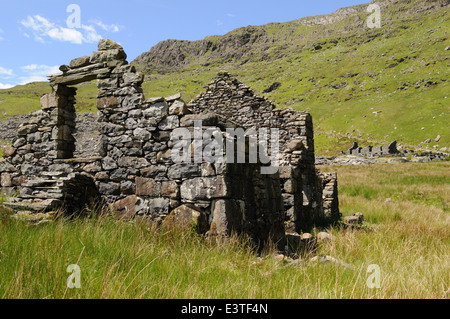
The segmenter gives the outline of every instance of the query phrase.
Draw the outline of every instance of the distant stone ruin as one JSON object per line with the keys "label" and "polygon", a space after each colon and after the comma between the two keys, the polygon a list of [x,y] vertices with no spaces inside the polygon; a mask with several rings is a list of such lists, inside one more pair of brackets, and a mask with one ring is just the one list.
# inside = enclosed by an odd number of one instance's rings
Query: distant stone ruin
{"label": "distant stone ruin", "polygon": [[[179,222],[194,223],[200,232],[213,236],[228,236],[234,233],[249,235],[257,245],[271,241],[285,247],[285,232],[301,232],[318,223],[336,221],[340,218],[336,174],[318,172],[315,167],[314,144],[312,119],[309,114],[288,109],[278,109],[265,98],[256,95],[247,87],[225,72],[221,72],[196,99],[186,105],[179,94],[169,97],[145,98],[141,86],[145,77],[126,61],[126,54],[121,46],[109,40],[100,40],[97,51],[88,56],[72,60],[68,66],[61,66],[61,73],[49,76],[52,92],[41,97],[41,110],[32,113],[27,122],[21,125],[11,147],[4,148],[4,158],[0,160],[1,186],[8,192],[17,189],[19,196],[9,197],[5,205],[17,211],[31,211],[38,212],[62,209],[68,214],[76,214],[100,199],[119,218],[132,218],[142,216],[160,223],[169,217]],[[171,155],[175,145],[174,136],[178,128],[193,130],[195,121],[201,121],[203,133],[212,128],[218,129],[225,136],[227,128],[279,128],[281,150],[280,169],[274,174],[262,174],[261,170],[266,164],[259,161],[240,163],[236,161],[214,162],[175,163]],[[97,80],[98,94],[97,101],[100,141],[96,156],[80,159],[74,136],[84,133],[77,131],[75,105],[76,88],[72,85]],[[246,156],[251,145],[246,139]],[[195,145],[189,147],[195,154]]]}
{"label": "distant stone ruin", "polygon": [[357,142],[354,142],[352,147],[347,151],[347,155],[358,155],[370,157],[377,156],[378,156],[398,155],[402,153],[397,149],[397,141],[394,141],[388,145],[382,146],[373,147],[373,146],[360,147]]}

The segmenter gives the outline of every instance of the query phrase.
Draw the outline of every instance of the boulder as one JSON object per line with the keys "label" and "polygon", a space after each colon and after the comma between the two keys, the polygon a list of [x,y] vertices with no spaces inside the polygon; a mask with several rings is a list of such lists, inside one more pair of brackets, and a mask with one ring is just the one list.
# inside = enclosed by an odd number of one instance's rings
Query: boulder
{"label": "boulder", "polygon": [[93,64],[102,63],[106,62],[109,62],[117,60],[121,61],[126,60],[127,56],[123,49],[109,49],[111,50],[103,51],[95,51],[91,54],[89,63]]}
{"label": "boulder", "polygon": [[60,95],[55,92],[52,93],[43,95],[40,100],[41,107],[43,110],[54,107],[64,107],[67,103],[67,99],[63,96]]}
{"label": "boulder", "polygon": [[69,65],[71,69],[81,68],[82,67],[87,66],[90,64],[89,59],[90,61],[90,56],[84,56],[71,60],[71,61]]}
{"label": "boulder", "polygon": [[143,83],[144,79],[144,75],[141,73],[134,73],[128,72],[123,75],[124,84],[129,85],[127,84],[132,84],[139,85]]}
{"label": "boulder", "polygon": [[199,233],[205,233],[208,225],[206,215],[203,211],[193,206],[182,205],[171,211],[171,212],[167,217],[164,222],[167,225],[172,225],[176,227],[186,228],[193,229]]}
{"label": "boulder", "polygon": [[286,151],[291,152],[299,150],[301,150],[303,146],[303,142],[300,140],[293,140],[288,142],[285,148]]}
{"label": "boulder", "polygon": [[4,159],[2,158],[0,158],[0,172],[15,172],[16,170],[16,168],[10,163]]}
{"label": "boulder", "polygon": [[106,183],[100,182],[98,187],[99,189],[100,194],[107,195],[119,195],[120,193],[120,185],[121,184],[109,182],[111,183]]}
{"label": "boulder", "polygon": [[169,108],[169,114],[172,115],[185,115],[190,113],[184,101],[180,100],[177,100],[173,102],[173,103]]}
{"label": "boulder", "polygon": [[136,203],[138,202],[138,198],[136,195],[132,195],[125,198],[115,202],[115,203],[111,205],[111,208],[115,216],[120,219],[129,219],[133,218],[136,214]]}
{"label": "boulder", "polygon": [[230,236],[233,232],[240,233],[243,229],[244,221],[243,217],[245,212],[245,205],[241,205],[244,203],[234,200],[227,200],[222,199],[214,201],[212,211],[212,216],[213,218],[211,223],[210,228],[207,234],[209,236],[217,236],[226,237]]}
{"label": "boulder", "polygon": [[148,161],[144,158],[136,157],[121,157],[118,161],[119,166],[122,167],[132,167],[136,169],[140,169],[149,166],[149,165]]}
{"label": "boulder", "polygon": [[153,165],[149,167],[144,169],[141,169],[140,172],[143,177],[151,178],[162,177],[164,177],[165,176],[167,171],[167,167],[162,165]]}
{"label": "boulder", "polygon": [[316,236],[317,240],[320,241],[325,241],[330,242],[335,240],[335,237],[332,235],[326,232],[319,232]]}
{"label": "boulder", "polygon": [[363,214],[359,213],[357,213],[352,216],[348,216],[344,217],[344,222],[351,225],[360,225],[364,221],[364,217]]}
{"label": "boulder", "polygon": [[177,93],[177,94],[167,97],[164,99],[168,102],[171,102],[177,100],[181,98],[181,93]]}
{"label": "boulder", "polygon": [[158,128],[161,130],[172,130],[178,127],[179,127],[179,119],[177,115],[172,115],[165,118],[159,123]]}
{"label": "boulder", "polygon": [[98,43],[98,49],[99,51],[103,51],[115,49],[123,49],[123,47],[117,43],[109,39],[100,39]]}
{"label": "boulder", "polygon": [[3,157],[10,157],[14,156],[14,155],[16,151],[16,149],[14,147],[10,146],[5,146],[3,149]]}

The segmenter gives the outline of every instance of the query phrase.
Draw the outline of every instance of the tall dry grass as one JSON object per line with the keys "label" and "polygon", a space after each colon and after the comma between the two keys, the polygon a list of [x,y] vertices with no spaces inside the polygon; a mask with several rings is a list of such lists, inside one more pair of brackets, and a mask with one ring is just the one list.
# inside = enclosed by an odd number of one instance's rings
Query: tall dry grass
{"label": "tall dry grass", "polygon": [[[141,223],[121,222],[107,218],[93,218],[56,222],[37,226],[10,219],[3,210],[0,220],[0,298],[245,298],[449,298],[450,277],[450,224],[448,207],[450,184],[450,163],[445,163],[331,167],[325,169],[338,171],[339,177],[341,211],[347,216],[359,211],[365,214],[367,230],[350,231],[337,227],[328,230],[336,237],[334,241],[321,243],[318,253],[329,255],[351,264],[351,269],[332,263],[318,264],[306,261],[295,264],[278,261],[269,254],[258,258],[243,239],[233,238],[226,243],[210,243],[190,232],[167,228],[158,230]],[[80,268],[81,289],[67,289],[68,266],[77,262]],[[367,287],[368,266],[376,263],[381,269],[381,284],[379,289]]]}

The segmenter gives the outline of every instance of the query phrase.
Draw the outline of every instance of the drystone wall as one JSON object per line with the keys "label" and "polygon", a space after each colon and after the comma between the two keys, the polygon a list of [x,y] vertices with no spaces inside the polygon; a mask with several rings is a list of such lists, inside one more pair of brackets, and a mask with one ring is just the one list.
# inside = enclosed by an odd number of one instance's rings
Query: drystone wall
{"label": "drystone wall", "polygon": [[391,155],[398,155],[402,153],[397,149],[397,141],[394,141],[388,145],[380,146],[373,147],[373,146],[360,147],[357,142],[354,142],[353,145],[347,152],[348,155],[358,155],[370,157],[382,156]]}
{"label": "drystone wall", "polygon": [[256,95],[250,88],[231,76],[226,72],[221,72],[206,88],[206,92],[202,93],[189,103],[188,107],[198,113],[207,112],[214,112],[234,121],[246,129],[275,128],[279,129],[279,142],[280,154],[279,158],[280,172],[280,182],[286,215],[286,224],[291,231],[302,231],[320,220],[336,221],[340,216],[337,200],[338,196],[337,189],[337,178],[324,177],[328,184],[333,183],[334,186],[326,191],[333,190],[333,194],[326,195],[334,199],[335,204],[330,206],[323,198],[323,184],[322,176],[315,168],[314,139],[312,117],[309,113],[296,111],[291,108],[277,109],[267,98]]}
{"label": "drystone wall", "polygon": [[[126,60],[126,55],[121,46],[109,40],[100,40],[97,51],[88,56],[75,59],[60,68],[62,72],[48,77],[53,91],[41,98],[41,110],[31,114],[27,122],[21,125],[12,146],[7,147],[0,162],[1,187],[19,190],[19,195],[8,199],[6,205],[18,211],[48,211],[61,208],[70,213],[77,213],[100,198],[120,218],[143,216],[160,223],[169,218],[181,223],[194,223],[200,232],[213,236],[228,236],[234,232],[249,235],[258,245],[270,240],[284,247],[286,231],[300,231],[326,215],[339,218],[336,175],[319,174],[315,169],[312,120],[309,114],[288,109],[278,110],[267,100],[254,95],[252,91],[226,73],[220,73],[202,96],[186,105],[179,94],[169,97],[145,98],[141,86],[144,78]],[[215,161],[197,160],[196,155],[206,149],[204,140],[199,145],[188,136],[179,137],[179,129],[205,137],[212,132],[230,140],[226,129],[267,127],[279,129],[282,148],[279,170],[270,174],[262,174],[262,169],[269,164],[258,161],[241,163],[231,156],[231,161],[227,156],[231,150],[224,147]],[[100,141],[96,154],[87,158],[77,157],[75,136],[79,135],[75,120],[76,90],[73,85],[97,79],[98,93],[97,104]],[[180,152],[176,145],[185,145],[182,152],[190,155],[192,161],[174,162],[173,152]],[[246,159],[251,148],[251,140],[245,139]],[[196,123],[201,123],[200,132]]]}

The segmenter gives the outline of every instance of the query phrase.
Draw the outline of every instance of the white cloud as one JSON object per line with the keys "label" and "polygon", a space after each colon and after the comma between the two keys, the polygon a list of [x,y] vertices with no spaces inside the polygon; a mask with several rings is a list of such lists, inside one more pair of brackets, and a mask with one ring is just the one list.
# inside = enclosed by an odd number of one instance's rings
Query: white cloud
{"label": "white cloud", "polygon": [[61,28],[53,28],[49,30],[48,30],[47,34],[50,38],[62,41],[69,42],[77,44],[82,44],[83,42],[83,35],[79,31],[75,29]]}
{"label": "white cloud", "polygon": [[227,16],[233,18],[237,17],[236,16],[236,15],[231,13],[227,13]]}
{"label": "white cloud", "polygon": [[0,66],[0,75],[5,75],[9,76],[13,75],[13,70],[11,69],[7,69]]}
{"label": "white cloud", "polygon": [[[48,81],[47,76],[48,75],[59,73],[59,66],[50,66],[42,64],[31,64],[20,67],[19,75],[14,74],[13,70],[0,67],[0,75],[5,78],[9,78],[8,83],[0,83],[0,89],[7,89],[15,86],[16,85],[24,85],[33,82],[44,82]],[[11,80],[12,75],[15,80]],[[9,84],[13,81],[14,84]]]}
{"label": "white cloud", "polygon": [[216,20],[217,27],[218,26],[222,26],[223,24],[224,23],[220,20]]}
{"label": "white cloud", "polygon": [[29,16],[25,19],[21,21],[21,24],[32,31],[35,39],[40,42],[45,43],[44,38],[48,37],[49,38],[55,40],[77,44],[90,43],[95,43],[103,37],[98,34],[95,28],[91,25],[87,26],[83,25],[78,29],[68,28],[60,26],[39,15],[35,15],[33,16]]}
{"label": "white cloud", "polygon": [[36,71],[41,73],[52,72],[59,72],[59,70],[58,66],[49,66],[45,65],[31,64],[32,65],[28,65],[21,67],[22,70],[27,71]]}
{"label": "white cloud", "polygon": [[44,82],[48,80],[46,76],[49,75],[54,74],[59,72],[59,66],[49,66],[45,65],[31,64],[32,65],[28,65],[21,67],[21,70],[27,75],[20,77],[20,84],[22,85],[27,84],[33,82]]}
{"label": "white cloud", "polygon": [[102,22],[103,21],[97,20],[92,20],[91,22],[96,25],[98,26],[105,31],[115,33],[119,32],[123,27],[115,24],[107,25]]}
{"label": "white cloud", "polygon": [[[0,35],[0,41],[4,40],[4,38]],[[1,30],[0,28],[0,34],[2,34],[3,32],[2,28]]]}
{"label": "white cloud", "polygon": [[27,77],[21,77],[21,83],[20,81],[19,85],[25,85],[34,82],[45,82],[49,80],[44,76],[29,76]]}
{"label": "white cloud", "polygon": [[82,27],[81,27],[85,32],[85,42],[91,43],[95,43],[102,39],[102,36],[98,34],[93,26],[88,26],[82,25]]}
{"label": "white cloud", "polygon": [[14,85],[8,84],[6,84],[0,83],[0,89],[8,89],[14,87]]}

